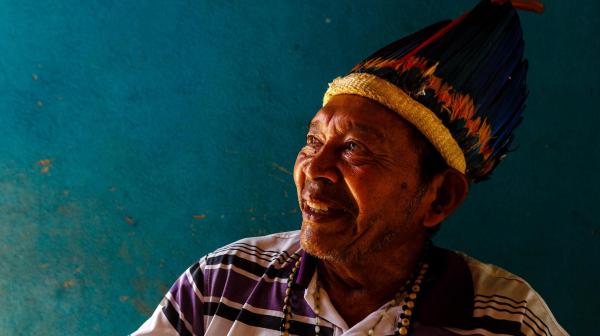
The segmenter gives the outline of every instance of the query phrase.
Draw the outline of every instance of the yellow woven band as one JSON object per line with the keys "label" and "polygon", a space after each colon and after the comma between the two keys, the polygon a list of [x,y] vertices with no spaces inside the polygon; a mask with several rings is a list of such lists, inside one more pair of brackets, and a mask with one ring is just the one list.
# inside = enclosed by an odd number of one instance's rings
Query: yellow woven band
{"label": "yellow woven band", "polygon": [[346,76],[337,78],[331,83],[323,98],[323,105],[327,104],[331,97],[341,94],[353,94],[374,100],[394,111],[417,128],[432,144],[439,152],[449,166],[464,174],[466,170],[466,162],[463,151],[439,118],[429,109],[413,99],[401,89],[387,81],[374,75],[363,73],[353,73]]}

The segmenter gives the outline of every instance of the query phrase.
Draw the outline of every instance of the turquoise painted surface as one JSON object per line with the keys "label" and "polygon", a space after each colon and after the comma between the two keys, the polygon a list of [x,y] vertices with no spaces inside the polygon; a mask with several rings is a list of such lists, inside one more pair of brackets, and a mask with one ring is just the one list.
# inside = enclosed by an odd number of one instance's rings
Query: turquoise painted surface
{"label": "turquoise painted surface", "polygon": [[[318,107],[325,84],[382,45],[437,20],[454,17],[474,5],[475,1],[331,1],[327,2],[239,1],[0,1],[0,237],[0,335],[116,335],[131,332],[146,319],[174,279],[197,258],[212,249],[242,237],[298,228],[299,222],[290,172],[308,121]],[[597,2],[547,0],[545,15],[522,14],[530,65],[530,97],[525,120],[518,132],[518,149],[499,167],[492,180],[474,187],[468,201],[439,233],[438,242],[502,266],[525,277],[542,294],[561,323],[574,335],[593,335],[600,308],[592,303],[599,299],[600,224],[595,213],[599,205],[600,142],[597,137],[599,88]]]}

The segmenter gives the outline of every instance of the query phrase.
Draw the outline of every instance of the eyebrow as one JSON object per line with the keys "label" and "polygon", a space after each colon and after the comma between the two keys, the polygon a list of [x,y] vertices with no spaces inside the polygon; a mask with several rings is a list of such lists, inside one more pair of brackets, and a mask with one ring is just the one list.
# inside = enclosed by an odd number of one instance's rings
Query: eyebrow
{"label": "eyebrow", "polygon": [[[346,131],[348,132],[357,131],[366,135],[378,141],[382,143],[385,138],[384,134],[377,129],[373,127],[366,124],[357,123],[353,123],[349,125]],[[321,127],[321,122],[315,120],[308,123],[308,128],[309,132],[312,131],[316,131]]]}

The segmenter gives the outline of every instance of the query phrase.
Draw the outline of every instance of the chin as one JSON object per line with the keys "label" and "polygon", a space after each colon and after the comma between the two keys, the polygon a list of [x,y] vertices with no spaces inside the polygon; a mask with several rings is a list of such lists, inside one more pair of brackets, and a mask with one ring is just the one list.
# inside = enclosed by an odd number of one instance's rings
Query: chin
{"label": "chin", "polygon": [[301,247],[309,254],[319,259],[334,262],[345,262],[349,260],[353,254],[345,248],[331,244],[336,240],[334,239],[322,238],[318,237],[314,231],[304,225],[303,226],[300,235],[300,239]]}
{"label": "chin", "polygon": [[303,224],[300,234],[300,240],[301,246],[307,253],[320,259],[329,259],[333,257],[333,255],[338,253],[332,253],[332,247],[328,245],[326,241],[330,239],[324,239],[326,242],[322,242],[321,240],[312,229]]}

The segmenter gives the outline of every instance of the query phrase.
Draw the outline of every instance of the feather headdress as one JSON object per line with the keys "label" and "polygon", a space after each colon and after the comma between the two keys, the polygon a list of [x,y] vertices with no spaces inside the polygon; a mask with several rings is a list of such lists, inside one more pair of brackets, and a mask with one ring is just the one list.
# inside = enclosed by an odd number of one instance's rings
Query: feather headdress
{"label": "feather headdress", "polygon": [[399,114],[423,133],[450,166],[465,174],[471,181],[478,181],[486,178],[505,155],[513,138],[513,130],[521,121],[527,95],[526,79],[527,63],[523,56],[524,45],[520,23],[515,8],[542,11],[543,7],[539,1],[505,1],[483,0],[475,8],[454,20],[438,22],[386,46],[358,64],[346,76],[335,79],[330,85],[324,96],[323,105],[333,96],[339,94],[356,94],[375,100]]}

